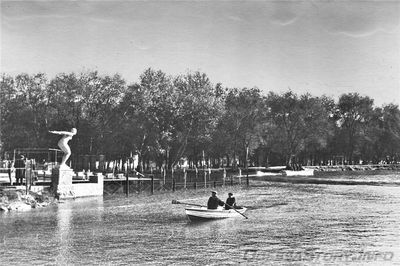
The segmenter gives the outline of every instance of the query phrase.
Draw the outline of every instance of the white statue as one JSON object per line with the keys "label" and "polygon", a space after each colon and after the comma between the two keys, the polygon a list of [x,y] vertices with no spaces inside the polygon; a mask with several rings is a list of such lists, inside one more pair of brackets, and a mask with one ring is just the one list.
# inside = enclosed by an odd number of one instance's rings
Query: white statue
{"label": "white statue", "polygon": [[63,137],[59,140],[58,145],[59,147],[64,153],[61,163],[60,167],[65,166],[66,166],[66,162],[70,156],[71,154],[71,150],[68,144],[69,140],[71,140],[73,136],[77,134],[77,130],[76,128],[72,128],[70,132],[66,131],[49,131],[49,132],[54,134],[63,135]]}

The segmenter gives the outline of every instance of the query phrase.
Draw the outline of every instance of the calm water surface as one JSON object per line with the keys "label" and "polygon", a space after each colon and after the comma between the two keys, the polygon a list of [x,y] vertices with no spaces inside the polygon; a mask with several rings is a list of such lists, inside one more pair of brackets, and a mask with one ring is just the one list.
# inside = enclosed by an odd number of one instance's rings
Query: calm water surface
{"label": "calm water surface", "polygon": [[0,265],[145,265],[163,265],[167,264],[184,265],[263,265],[267,264],[298,265],[355,265],[400,265],[400,186],[396,184],[387,185],[387,180],[398,180],[396,175],[359,177],[359,179],[386,180],[382,186],[359,185],[355,186],[251,182],[252,188],[218,188],[219,195],[224,201],[228,192],[232,191],[241,205],[250,207],[246,214],[250,219],[238,218],[199,223],[189,223],[185,217],[183,205],[170,204],[173,199],[194,203],[206,203],[209,196],[209,190],[168,193],[151,196],[139,195],[72,200],[52,207],[21,213],[14,212],[0,214]]}

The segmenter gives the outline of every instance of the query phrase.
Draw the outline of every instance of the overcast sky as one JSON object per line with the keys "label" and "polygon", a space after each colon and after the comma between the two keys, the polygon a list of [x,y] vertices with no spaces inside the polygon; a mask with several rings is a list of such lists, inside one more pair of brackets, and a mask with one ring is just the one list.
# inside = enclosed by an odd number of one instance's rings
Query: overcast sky
{"label": "overcast sky", "polygon": [[1,72],[13,75],[24,72],[31,73],[45,72],[50,79],[60,72],[78,72],[97,69],[102,75],[119,73],[130,83],[136,81],[146,68],[159,69],[170,75],[185,74],[188,70],[205,72],[214,84],[219,82],[228,87],[257,87],[266,92],[271,90],[280,93],[289,89],[299,94],[308,92],[315,96],[325,95],[335,97],[343,93],[355,92],[372,97],[377,106],[389,103],[400,104],[400,1],[217,1],[19,1],[1,1]]}

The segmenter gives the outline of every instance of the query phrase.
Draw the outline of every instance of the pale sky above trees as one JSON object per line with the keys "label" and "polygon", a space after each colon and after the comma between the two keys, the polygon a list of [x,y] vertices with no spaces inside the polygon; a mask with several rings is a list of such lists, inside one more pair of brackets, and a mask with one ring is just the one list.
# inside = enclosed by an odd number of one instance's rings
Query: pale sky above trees
{"label": "pale sky above trees", "polygon": [[266,93],[270,91],[282,92],[290,89],[297,93],[309,92],[316,96],[324,94],[338,98],[342,93],[355,92],[369,96],[375,100],[375,105],[400,102],[400,2],[393,1],[220,1],[6,1],[1,1],[1,72],[13,75],[25,72],[30,73],[44,72],[51,78],[57,73],[95,70],[110,75],[118,72],[129,82],[138,81],[140,75],[148,66],[174,75],[198,70],[207,74],[213,83],[221,82],[224,87],[257,87]]}

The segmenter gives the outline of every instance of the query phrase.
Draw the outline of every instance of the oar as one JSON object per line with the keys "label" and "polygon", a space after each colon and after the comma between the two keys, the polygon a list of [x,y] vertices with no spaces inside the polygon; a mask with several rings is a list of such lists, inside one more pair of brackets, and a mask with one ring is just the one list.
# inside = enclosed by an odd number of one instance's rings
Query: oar
{"label": "oar", "polygon": [[177,200],[172,200],[172,204],[183,204],[188,205],[201,207],[205,207],[205,206],[197,204],[193,204],[189,203],[181,202]]}
{"label": "oar", "polygon": [[247,219],[249,218],[242,213],[235,209],[235,207],[231,206],[226,203],[224,204],[226,205],[234,210],[238,213],[240,214]]}

